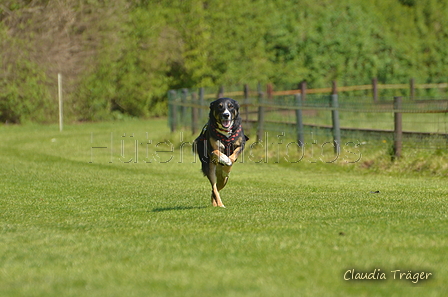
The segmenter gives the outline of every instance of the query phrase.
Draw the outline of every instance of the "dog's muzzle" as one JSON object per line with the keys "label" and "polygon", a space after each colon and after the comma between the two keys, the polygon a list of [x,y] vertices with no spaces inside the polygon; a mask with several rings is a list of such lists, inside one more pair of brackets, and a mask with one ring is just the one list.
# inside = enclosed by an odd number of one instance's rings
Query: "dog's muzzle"
{"label": "dog's muzzle", "polygon": [[221,119],[221,124],[223,128],[230,128],[231,122],[232,124],[231,114],[227,110],[222,114]]}

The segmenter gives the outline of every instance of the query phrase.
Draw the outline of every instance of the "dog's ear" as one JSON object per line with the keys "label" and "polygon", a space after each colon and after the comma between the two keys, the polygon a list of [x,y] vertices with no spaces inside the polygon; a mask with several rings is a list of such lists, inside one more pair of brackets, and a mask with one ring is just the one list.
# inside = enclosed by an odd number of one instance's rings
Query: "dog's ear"
{"label": "dog's ear", "polygon": [[235,109],[238,111],[239,111],[240,105],[239,107],[239,103],[235,100],[232,99],[232,104],[233,104]]}
{"label": "dog's ear", "polygon": [[210,108],[209,113],[209,118],[212,119],[214,120],[212,121],[216,121],[216,118],[215,111],[218,100],[214,100],[216,101],[211,102],[209,108]]}
{"label": "dog's ear", "polygon": [[239,107],[240,109],[239,103],[235,100],[232,99],[233,109],[233,115],[235,119],[234,119],[236,124],[238,125],[240,124],[239,122],[240,118]]}

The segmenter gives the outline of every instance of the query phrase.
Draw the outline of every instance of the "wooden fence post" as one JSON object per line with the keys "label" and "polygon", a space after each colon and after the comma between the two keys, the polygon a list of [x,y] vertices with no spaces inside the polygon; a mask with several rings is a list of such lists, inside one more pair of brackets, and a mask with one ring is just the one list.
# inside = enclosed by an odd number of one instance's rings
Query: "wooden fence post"
{"label": "wooden fence post", "polygon": [[273,88],[272,84],[268,83],[270,84],[267,84],[267,98],[270,100],[272,100],[273,92]]}
{"label": "wooden fence post", "polygon": [[378,99],[378,93],[377,82],[377,78],[373,78],[372,81],[372,85],[373,99],[374,103],[377,103]]}
{"label": "wooden fence post", "polygon": [[301,92],[301,96],[302,102],[305,102],[306,100],[306,96],[307,84],[305,80],[303,80],[300,85]]}
{"label": "wooden fence post", "polygon": [[402,97],[398,96],[394,98],[394,143],[393,150],[394,154],[393,159],[398,159],[401,157],[402,149],[402,113],[398,111],[401,109],[402,105]]}
{"label": "wooden fence post", "polygon": [[244,107],[245,121],[248,122],[249,118],[248,104],[249,92],[249,88],[247,84],[245,84],[244,87]]}
{"label": "wooden fence post", "polygon": [[59,72],[58,74],[58,93],[59,111],[59,130],[60,132],[63,131],[63,106],[62,87],[62,76]]}
{"label": "wooden fence post", "polygon": [[[193,106],[192,105],[191,111],[192,109],[192,133],[193,135],[196,134],[198,125],[198,108]],[[191,95],[192,102],[193,104],[197,104],[197,94],[193,92]]]}
{"label": "wooden fence post", "polygon": [[303,147],[304,143],[304,131],[303,126],[302,107],[302,95],[300,94],[296,94],[295,96],[297,109],[296,110],[296,121],[297,137],[297,141],[300,147]]}
{"label": "wooden fence post", "polygon": [[258,87],[258,101],[259,105],[258,110],[258,124],[257,137],[257,141],[261,141],[263,137],[264,127],[264,107],[262,106],[264,99],[264,94],[262,90],[261,89],[261,85],[259,82]]}
{"label": "wooden fence post", "polygon": [[341,140],[340,127],[338,107],[338,96],[337,92],[336,83],[337,82],[333,81],[333,91],[331,96],[332,118],[333,133],[334,151],[337,156],[339,156]]}
{"label": "wooden fence post", "polygon": [[181,106],[180,111],[181,109],[180,119],[183,126],[187,125],[186,124],[186,119],[187,107],[185,106],[187,99],[188,94],[188,90],[187,88],[183,88],[182,90],[181,101]]}
{"label": "wooden fence post", "polygon": [[337,90],[337,82],[338,81],[334,80],[332,82],[332,94],[336,94],[338,93]]}
{"label": "wooden fence post", "polygon": [[412,78],[410,80],[410,99],[413,100],[415,99],[415,80],[416,79]]}
{"label": "wooden fence post", "polygon": [[170,124],[170,128],[171,132],[174,132],[176,130],[177,120],[177,107],[175,104],[176,95],[176,91],[174,90],[170,90],[169,93],[169,112]]}
{"label": "wooden fence post", "polygon": [[224,87],[221,85],[218,92],[217,97],[217,99],[222,98],[224,95]]}
{"label": "wooden fence post", "polygon": [[[202,86],[199,90],[199,105],[202,106],[204,105],[204,89]],[[203,109],[201,108],[199,108],[198,118],[201,119],[203,118]]]}

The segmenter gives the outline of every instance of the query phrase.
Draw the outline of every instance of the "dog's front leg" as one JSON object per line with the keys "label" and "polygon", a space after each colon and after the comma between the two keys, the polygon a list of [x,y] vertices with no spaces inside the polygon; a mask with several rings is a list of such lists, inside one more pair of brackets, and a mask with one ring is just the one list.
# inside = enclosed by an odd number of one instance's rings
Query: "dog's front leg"
{"label": "dog's front leg", "polygon": [[229,156],[230,161],[233,163],[235,163],[238,158],[238,157],[242,151],[242,147],[240,146],[236,148],[235,148],[233,153]]}
{"label": "dog's front leg", "polygon": [[220,195],[217,186],[216,166],[217,165],[211,162],[209,165],[209,169],[208,178],[212,187],[211,199],[213,206],[217,207],[221,207],[225,208],[220,197]]}

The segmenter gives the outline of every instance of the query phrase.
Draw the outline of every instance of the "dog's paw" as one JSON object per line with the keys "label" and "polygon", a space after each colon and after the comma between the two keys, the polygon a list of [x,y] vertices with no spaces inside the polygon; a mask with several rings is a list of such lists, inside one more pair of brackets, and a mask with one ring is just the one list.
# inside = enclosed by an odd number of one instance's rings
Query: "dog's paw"
{"label": "dog's paw", "polygon": [[228,157],[224,154],[219,154],[218,158],[218,162],[224,165],[231,166],[233,163],[229,157]]}

